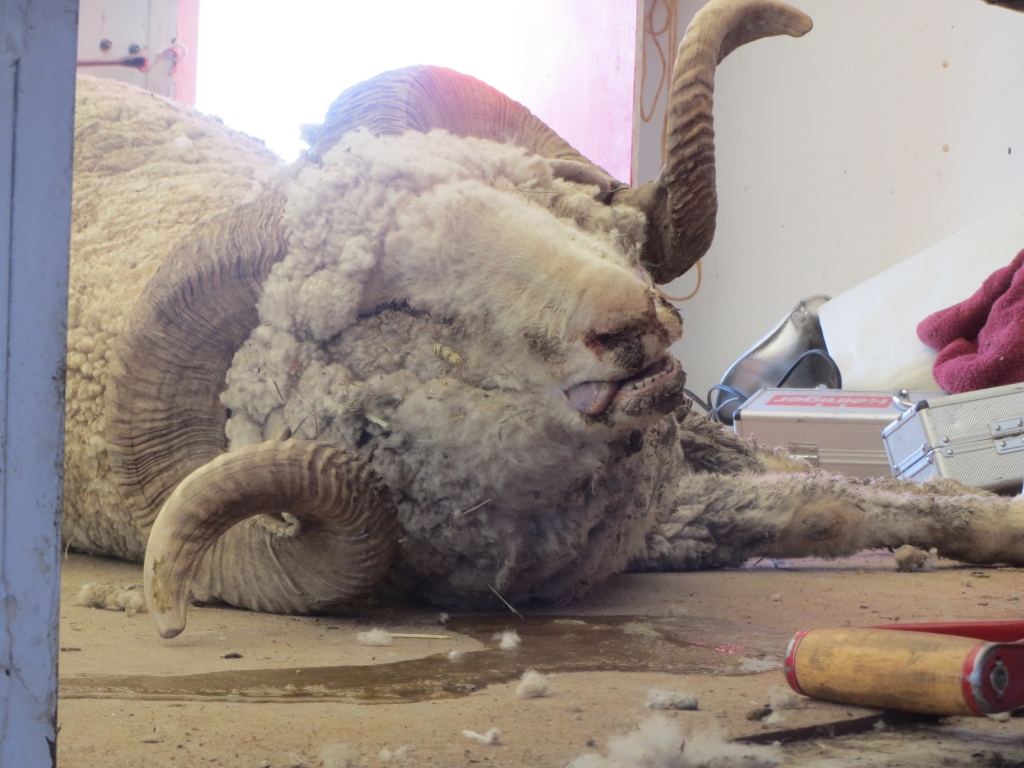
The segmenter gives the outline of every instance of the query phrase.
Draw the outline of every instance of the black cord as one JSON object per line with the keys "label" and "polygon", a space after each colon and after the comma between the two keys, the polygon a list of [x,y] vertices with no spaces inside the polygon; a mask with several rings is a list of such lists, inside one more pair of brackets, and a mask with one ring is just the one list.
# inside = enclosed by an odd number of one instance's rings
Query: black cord
{"label": "black cord", "polygon": [[786,381],[795,371],[798,366],[806,359],[812,356],[816,356],[820,357],[826,361],[832,369],[836,376],[836,389],[842,389],[842,377],[841,372],[834,360],[825,351],[817,349],[812,349],[802,353],[792,365],[786,371],[775,386],[778,387],[784,387]]}

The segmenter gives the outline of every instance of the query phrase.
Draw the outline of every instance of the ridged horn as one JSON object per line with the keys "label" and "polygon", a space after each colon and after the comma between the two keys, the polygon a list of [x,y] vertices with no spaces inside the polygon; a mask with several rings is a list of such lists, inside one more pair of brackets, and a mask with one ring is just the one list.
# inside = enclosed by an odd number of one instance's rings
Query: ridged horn
{"label": "ridged horn", "polygon": [[271,267],[285,256],[287,244],[282,219],[284,200],[282,195],[268,194],[204,223],[176,244],[136,303],[117,342],[107,387],[108,451],[121,496],[135,523],[144,531],[151,526],[162,504],[182,479],[227,450],[225,431],[226,411],[219,399],[233,356],[258,322],[256,303]]}
{"label": "ridged horn", "polygon": [[613,201],[635,205],[645,212],[648,219],[647,234],[641,258],[657,283],[667,283],[684,273],[704,255],[714,238],[717,209],[712,108],[715,67],[731,52],[742,45],[764,37],[782,35],[798,37],[811,30],[812,22],[805,14],[777,0],[712,0],[696,14],[680,44],[673,70],[668,108],[667,161],[658,178],[638,188],[617,190]]}
{"label": "ridged horn", "polygon": [[345,91],[331,106],[322,125],[306,129],[313,158],[319,158],[348,131],[363,127],[375,135],[397,135],[411,130],[425,133],[435,129],[444,129],[455,135],[482,138],[523,147],[550,160],[556,175],[575,181],[598,185],[604,195],[623,186],[605,171],[584,157],[527,108],[476,78],[446,68],[433,66],[414,66],[383,73]]}
{"label": "ridged horn", "polygon": [[[286,440],[250,445],[222,455],[194,471],[174,489],[155,520],[147,546],[144,574],[146,600],[162,638],[174,637],[184,629],[191,585],[206,555],[200,579],[203,589],[236,606],[275,613],[316,613],[356,598],[384,576],[397,551],[398,514],[384,482],[368,464],[352,452],[317,441]],[[287,510],[298,522],[267,524],[256,517]]]}
{"label": "ridged horn", "polygon": [[[189,590],[195,576],[202,591],[239,607],[279,612],[315,612],[352,599],[382,577],[397,550],[397,514],[383,482],[358,456],[325,444],[294,441],[263,443],[226,454],[225,409],[218,399],[234,355],[258,322],[256,304],[271,267],[285,256],[287,244],[282,218],[284,197],[269,193],[207,222],[177,244],[137,301],[116,346],[107,393],[108,449],[123,501],[141,530],[152,528],[146,554],[146,597],[164,638],[183,630]],[[292,525],[264,517],[239,526],[236,522],[267,513],[299,521]]]}

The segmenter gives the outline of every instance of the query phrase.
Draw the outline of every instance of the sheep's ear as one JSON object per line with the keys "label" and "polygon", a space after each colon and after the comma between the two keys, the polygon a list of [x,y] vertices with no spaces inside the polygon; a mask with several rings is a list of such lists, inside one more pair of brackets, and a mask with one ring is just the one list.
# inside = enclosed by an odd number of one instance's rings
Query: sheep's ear
{"label": "sheep's ear", "polygon": [[226,450],[225,409],[219,399],[232,358],[258,322],[256,304],[271,267],[287,254],[287,242],[282,218],[286,199],[280,193],[270,193],[205,222],[179,241],[145,288],[129,316],[115,348],[106,395],[107,437],[111,465],[126,507],[141,530],[148,530],[165,499],[185,476]]}
{"label": "sheep's ear", "polygon": [[550,166],[554,175],[567,181],[582,184],[597,186],[600,192],[594,198],[602,202],[608,202],[614,192],[626,186],[616,180],[598,166],[592,164],[563,159],[550,160]]}

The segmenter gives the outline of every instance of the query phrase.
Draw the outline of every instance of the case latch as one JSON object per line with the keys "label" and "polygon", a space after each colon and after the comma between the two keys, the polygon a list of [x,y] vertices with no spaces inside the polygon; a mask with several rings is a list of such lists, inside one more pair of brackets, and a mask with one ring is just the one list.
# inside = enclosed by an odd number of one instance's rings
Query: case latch
{"label": "case latch", "polygon": [[990,433],[995,443],[996,450],[999,455],[1024,450],[1024,415],[990,422]]}

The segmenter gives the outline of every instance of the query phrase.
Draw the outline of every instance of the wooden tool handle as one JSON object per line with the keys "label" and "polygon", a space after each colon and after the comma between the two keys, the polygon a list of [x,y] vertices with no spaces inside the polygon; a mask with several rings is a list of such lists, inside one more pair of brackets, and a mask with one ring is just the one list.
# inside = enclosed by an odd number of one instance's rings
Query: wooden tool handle
{"label": "wooden tool handle", "polygon": [[941,715],[967,715],[978,714],[966,701],[963,686],[964,665],[978,654],[976,649],[987,644],[974,639],[917,632],[852,628],[848,629],[818,629],[800,633],[792,639],[786,660],[786,673],[792,688],[809,696],[840,703]]}

